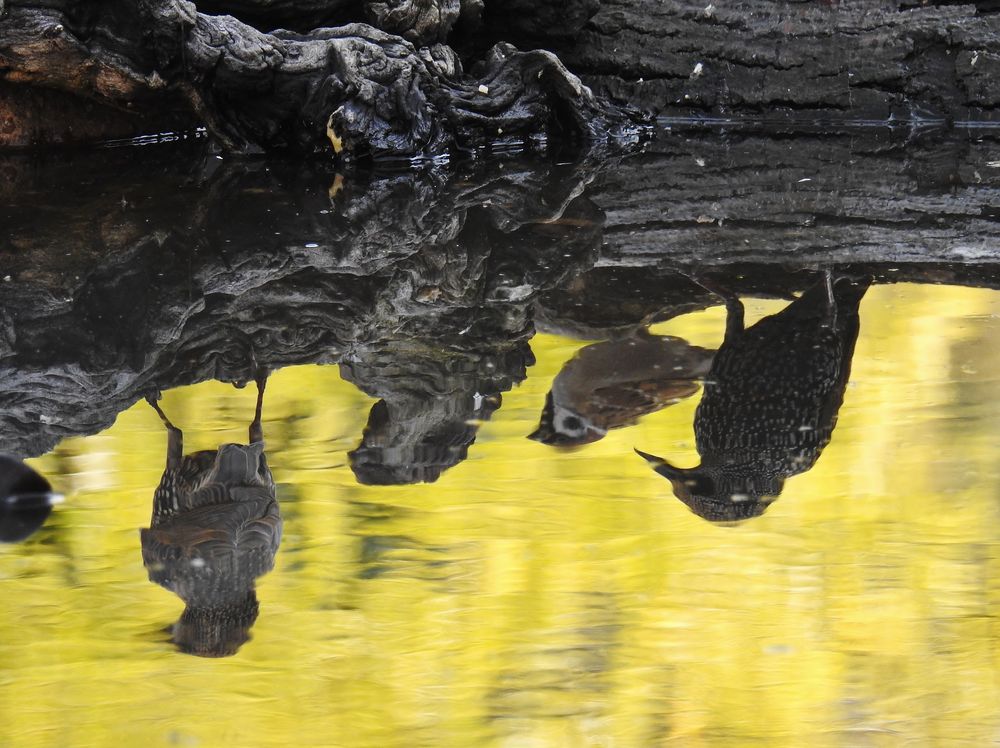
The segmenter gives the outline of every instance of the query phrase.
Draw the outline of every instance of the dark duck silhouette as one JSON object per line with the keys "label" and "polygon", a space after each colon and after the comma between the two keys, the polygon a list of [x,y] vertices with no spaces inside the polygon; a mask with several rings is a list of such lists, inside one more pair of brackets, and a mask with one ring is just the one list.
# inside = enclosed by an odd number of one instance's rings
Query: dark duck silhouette
{"label": "dark duck silhouette", "polygon": [[167,466],[154,496],[150,527],[141,531],[142,557],[151,581],[170,590],[183,599],[187,607],[173,629],[173,641],[181,651],[199,656],[218,657],[233,655],[249,637],[249,630],[257,618],[259,608],[255,590],[255,580],[272,569],[281,538],[282,522],[275,494],[275,484],[265,457],[261,413],[266,377],[257,377],[258,395],[254,419],[249,428],[249,444],[225,444],[216,449],[183,455],[183,433],[171,423],[153,397],[146,397],[168,430]]}
{"label": "dark duck silhouette", "polygon": [[593,344],[580,349],[557,374],[547,395],[539,426],[528,438],[553,446],[564,447],[580,446],[603,438],[609,430],[634,424],[638,418],[680,401],[696,393],[701,380],[709,370],[714,353],[675,337],[651,335],[644,329],[627,338]]}
{"label": "dark duck silhouette", "polygon": [[710,521],[733,522],[761,515],[782,490],[785,478],[810,470],[831,438],[850,373],[851,361],[859,330],[859,306],[871,279],[832,278],[828,275],[781,311],[745,329],[743,304],[727,291],[703,283],[726,300],[727,316],[725,337],[705,381],[705,390],[694,419],[696,446],[702,462],[696,468],[679,469],[661,458],[635,450],[671,482],[675,495],[697,514]]}
{"label": "dark duck silhouette", "polygon": [[53,492],[47,480],[36,471],[18,459],[7,455],[0,455],[0,542],[13,543],[25,540],[41,527],[52,511],[52,506],[62,500],[62,496]]}

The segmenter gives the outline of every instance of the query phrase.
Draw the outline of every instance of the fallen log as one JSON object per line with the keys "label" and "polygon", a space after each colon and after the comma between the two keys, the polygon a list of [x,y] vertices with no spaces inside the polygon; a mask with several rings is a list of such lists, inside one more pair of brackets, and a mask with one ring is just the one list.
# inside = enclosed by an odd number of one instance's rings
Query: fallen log
{"label": "fallen log", "polygon": [[[597,91],[652,109],[666,117],[746,121],[792,130],[909,123],[919,126],[967,121],[1000,122],[1000,17],[993,2],[957,5],[943,2],[780,2],[776,0],[746,0],[725,3],[708,0],[605,0],[580,34],[548,45]],[[514,43],[526,43],[539,36],[510,38]]]}
{"label": "fallen log", "polygon": [[791,131],[867,127],[1000,126],[1000,17],[993,1],[970,4],[895,2],[792,3],[762,0],[717,4],[704,0],[564,0],[545,3],[491,0],[307,0],[214,0],[196,5],[182,0],[145,0],[126,4],[16,0],[0,5],[0,81],[32,92],[5,93],[0,105],[0,147],[94,140],[130,133],[203,126],[229,151],[289,150],[362,156],[436,156],[466,152],[491,142],[522,148],[541,138],[631,148],[647,120],[614,100],[660,115],[663,125],[715,125],[724,122]]}
{"label": "fallen log", "polygon": [[[522,52],[507,44],[496,44],[467,75],[456,53],[442,43],[418,48],[404,38],[360,23],[301,32],[282,30],[264,33],[230,16],[211,16],[180,0],[143,0],[129,4],[12,3],[0,13],[0,81],[57,90],[120,113],[109,121],[109,130],[141,125],[155,111],[174,123],[186,109],[189,124],[202,124],[229,151],[286,150],[353,157],[440,156],[497,142],[520,146],[548,138],[600,147],[607,143],[633,144],[645,127],[643,116],[597,97],[549,51]],[[30,144],[30,129],[14,124],[0,145]],[[18,108],[6,106],[0,117],[15,122]],[[431,33],[414,18],[421,39]]]}

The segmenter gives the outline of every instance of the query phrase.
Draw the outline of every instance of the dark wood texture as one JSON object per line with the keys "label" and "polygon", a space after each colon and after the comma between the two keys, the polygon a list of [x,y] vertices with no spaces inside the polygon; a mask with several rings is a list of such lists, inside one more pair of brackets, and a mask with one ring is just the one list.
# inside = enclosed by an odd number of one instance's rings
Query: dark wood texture
{"label": "dark wood texture", "polygon": [[[438,156],[463,152],[491,142],[517,148],[540,138],[632,148],[644,120],[612,99],[661,115],[663,123],[735,121],[753,127],[840,130],[874,126],[916,128],[972,122],[1000,125],[1000,16],[991,2],[965,5],[868,0],[832,2],[644,0],[489,0],[313,0],[295,4],[279,0],[220,0],[197,5],[181,0],[140,0],[134,3],[90,3],[77,0],[0,2],[0,82],[35,89],[54,89],[69,95],[52,110],[74,126],[38,127],[46,116],[25,108],[29,122],[15,121],[19,106],[0,106],[0,146],[93,140],[103,134],[112,138],[132,130],[204,125],[227,150],[292,150],[360,156]],[[94,119],[95,101],[103,114]]]}
{"label": "dark wood texture", "polygon": [[[127,113],[165,112],[175,121],[178,109],[186,110],[190,124],[202,123],[222,146],[231,151],[286,150],[344,156],[438,156],[497,142],[516,145],[547,137],[593,146],[633,144],[644,120],[635,113],[596,97],[549,51],[522,52],[505,43],[491,47],[468,74],[451,48],[442,44],[417,48],[403,37],[360,23],[303,32],[280,30],[265,33],[230,16],[199,13],[193,4],[176,0],[140,0],[134,3],[12,2],[0,14],[0,81],[54,89]],[[403,20],[374,2],[371,11],[397,32],[411,22],[414,37],[427,42],[447,32],[429,27],[424,12],[445,18],[422,6]],[[15,143],[0,135],[0,145]]]}
{"label": "dark wood texture", "polygon": [[885,0],[849,0],[826,2],[671,0],[602,0],[599,11],[591,18],[582,33],[553,46],[569,66],[599,90],[669,115],[759,118],[791,127],[899,120],[995,120],[1000,94],[1000,17],[991,13],[990,4],[902,3]]}

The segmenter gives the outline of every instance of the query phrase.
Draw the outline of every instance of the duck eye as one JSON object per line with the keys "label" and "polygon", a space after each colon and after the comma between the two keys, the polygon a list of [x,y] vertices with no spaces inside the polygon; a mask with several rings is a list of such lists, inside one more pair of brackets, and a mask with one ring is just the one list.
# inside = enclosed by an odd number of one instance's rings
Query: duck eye
{"label": "duck eye", "polygon": [[574,416],[567,416],[563,421],[563,427],[570,430],[579,430],[582,426],[580,419]]}

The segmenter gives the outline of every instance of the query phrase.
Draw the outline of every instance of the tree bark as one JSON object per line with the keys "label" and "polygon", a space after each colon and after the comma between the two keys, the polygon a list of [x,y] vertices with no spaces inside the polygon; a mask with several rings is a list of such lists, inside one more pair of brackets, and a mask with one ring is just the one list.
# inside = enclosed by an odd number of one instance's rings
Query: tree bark
{"label": "tree bark", "polygon": [[[202,125],[228,150],[285,150],[379,156],[443,155],[498,142],[509,148],[543,136],[632,148],[645,120],[611,99],[661,115],[663,124],[733,124],[790,130],[854,128],[875,125],[916,129],[974,122],[1000,125],[1000,19],[995,2],[961,5],[884,0],[802,3],[779,0],[744,0],[717,4],[706,0],[505,0],[306,0],[216,0],[197,5],[181,0],[141,0],[135,3],[87,3],[82,0],[16,1],[0,4],[0,82],[71,95],[49,102],[50,93],[16,95],[37,102],[31,106],[0,105],[0,146],[91,140],[102,135],[115,138],[123,133]],[[58,115],[80,125],[38,127]],[[100,104],[97,118],[87,109]]]}
{"label": "tree bark", "polygon": [[[596,146],[633,143],[645,125],[642,116],[596,97],[548,51],[521,52],[506,44],[495,45],[468,76],[454,52],[442,43],[418,48],[402,37],[359,23],[302,32],[278,30],[266,34],[230,16],[209,16],[183,0],[142,0],[130,4],[11,3],[0,16],[0,77],[9,82],[64,91],[122,112],[122,119],[163,109],[173,116],[179,107],[186,107],[192,124],[200,121],[225,148],[236,151],[285,150],[348,156],[437,156],[494,143],[523,144],[550,136]],[[435,36],[418,14],[412,18],[421,40]]]}
{"label": "tree bark", "polygon": [[716,3],[709,0],[602,0],[600,9],[579,35],[551,47],[596,90],[676,118],[721,118],[794,129],[840,128],[876,124],[921,126],[959,121],[996,121],[1000,90],[1000,16],[993,14],[995,3],[966,4],[898,2],[879,0],[804,3],[767,0]]}

